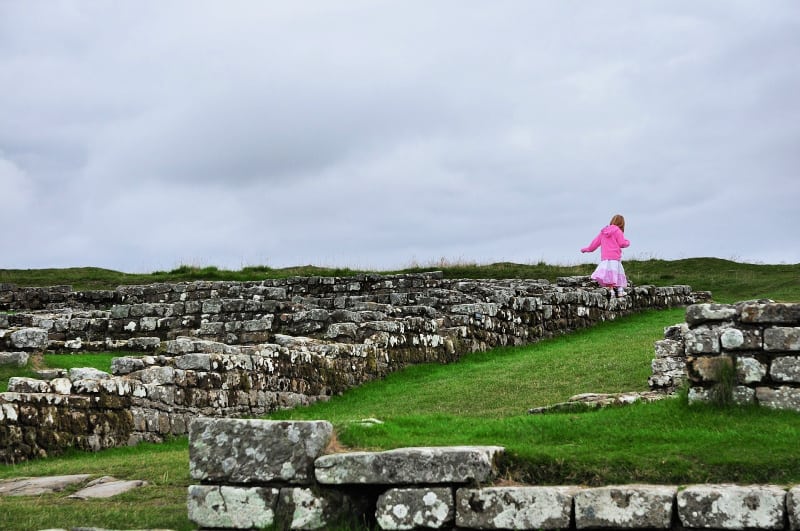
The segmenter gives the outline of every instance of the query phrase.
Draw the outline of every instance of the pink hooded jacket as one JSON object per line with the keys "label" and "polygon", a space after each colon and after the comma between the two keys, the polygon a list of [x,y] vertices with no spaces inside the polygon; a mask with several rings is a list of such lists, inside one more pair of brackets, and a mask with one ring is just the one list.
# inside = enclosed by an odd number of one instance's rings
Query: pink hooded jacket
{"label": "pink hooded jacket", "polygon": [[581,249],[582,253],[593,252],[599,245],[601,248],[601,260],[620,260],[622,255],[621,249],[629,246],[630,242],[625,238],[621,229],[615,225],[608,225],[602,229],[595,239],[586,247]]}

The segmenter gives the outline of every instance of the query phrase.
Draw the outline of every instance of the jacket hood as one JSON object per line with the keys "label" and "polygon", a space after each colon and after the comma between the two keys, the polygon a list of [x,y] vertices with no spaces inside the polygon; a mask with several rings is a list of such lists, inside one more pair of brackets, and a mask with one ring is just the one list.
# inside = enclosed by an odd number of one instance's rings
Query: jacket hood
{"label": "jacket hood", "polygon": [[601,229],[601,233],[606,236],[609,236],[614,233],[621,230],[620,228],[615,225],[609,225]]}

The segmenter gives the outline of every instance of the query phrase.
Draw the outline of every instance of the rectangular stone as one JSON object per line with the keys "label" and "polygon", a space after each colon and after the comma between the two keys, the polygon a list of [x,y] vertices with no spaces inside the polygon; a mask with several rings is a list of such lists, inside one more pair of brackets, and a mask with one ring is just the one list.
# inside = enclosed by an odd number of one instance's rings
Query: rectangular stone
{"label": "rectangular stone", "polygon": [[646,528],[653,529],[667,529],[671,527],[673,503],[678,487],[654,485],[623,485],[583,489],[574,495],[575,511],[575,523],[577,529],[595,528],[628,529]]}
{"label": "rectangular stone", "polygon": [[800,412],[800,388],[796,388],[785,386],[776,388],[762,387],[756,387],[756,399],[760,405],[774,409],[791,410]]}
{"label": "rectangular stone", "polygon": [[760,329],[749,329],[727,328],[722,331],[720,335],[720,341],[722,349],[729,350],[761,350],[763,346],[762,334]]}
{"label": "rectangular stone", "polygon": [[771,327],[764,330],[764,351],[800,351],[800,327]]}
{"label": "rectangular stone", "polygon": [[791,531],[800,531],[800,486],[795,486],[789,490],[786,501],[787,513],[788,513],[789,527]]}
{"label": "rectangular stone", "polygon": [[656,341],[654,345],[656,358],[662,358],[681,357],[685,356],[684,343],[685,342],[669,339]]}
{"label": "rectangular stone", "polygon": [[387,485],[423,483],[428,484],[482,482],[494,478],[497,472],[496,460],[505,448],[492,446],[458,446],[454,447],[426,447],[404,448],[380,452],[356,452],[326,455],[317,459],[315,465],[316,480],[324,484],[383,484]]}
{"label": "rectangular stone", "polygon": [[774,358],[770,365],[770,375],[773,380],[780,382],[787,382],[800,383],[800,356],[784,356]]}
{"label": "rectangular stone", "polygon": [[581,489],[577,487],[540,487],[492,487],[476,489],[458,489],[456,493],[456,526],[460,528],[491,529],[566,529],[570,528],[573,495]]}
{"label": "rectangular stone", "polygon": [[685,334],[685,349],[687,355],[696,354],[711,354],[720,352],[720,344],[719,337],[720,331],[717,329],[708,329],[702,328],[700,329],[690,329]]}
{"label": "rectangular stone", "polygon": [[682,525],[689,528],[704,529],[743,530],[748,529],[780,530],[784,528],[786,492],[782,488],[775,486],[693,485],[678,493],[677,498],[678,516]]}
{"label": "rectangular stone", "polygon": [[274,421],[251,419],[222,419],[198,418],[191,423],[189,433],[190,472],[193,479],[210,482],[254,483],[260,482],[283,481],[292,484],[311,484],[314,476],[314,461],[323,453],[333,433],[333,426],[327,421]]}
{"label": "rectangular stone", "polygon": [[770,303],[764,304],[753,303],[740,305],[741,322],[750,323],[774,323],[779,324],[800,322],[800,303]]}
{"label": "rectangular stone", "polygon": [[188,487],[188,518],[202,528],[251,529],[267,528],[275,524],[275,511],[279,497],[279,490],[275,488],[192,485]]}
{"label": "rectangular stone", "polygon": [[738,314],[736,307],[732,305],[722,304],[704,303],[706,304],[695,304],[688,307],[686,313],[686,322],[691,326],[709,321],[720,321],[733,320]]}

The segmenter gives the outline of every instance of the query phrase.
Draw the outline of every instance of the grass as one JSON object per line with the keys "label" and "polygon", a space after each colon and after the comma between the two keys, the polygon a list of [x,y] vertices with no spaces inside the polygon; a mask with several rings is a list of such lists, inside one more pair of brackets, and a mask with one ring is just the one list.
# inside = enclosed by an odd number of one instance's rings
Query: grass
{"label": "grass", "polygon": [[[334,423],[340,442],[350,447],[378,449],[424,445],[484,444],[505,446],[509,457],[504,464],[505,479],[535,484],[602,484],[640,482],[675,484],[714,482],[800,484],[800,456],[795,449],[800,438],[800,414],[762,409],[689,406],[681,399],[594,411],[527,415],[527,408],[559,402],[576,393],[645,390],[653,353],[653,342],[662,337],[664,327],[684,320],[683,309],[646,312],[526,347],[506,348],[470,355],[455,364],[415,366],[312,407],[277,413],[270,418],[328,419]],[[189,484],[187,440],[183,438],[161,445],[142,445],[90,454],[75,454],[0,467],[0,478],[82,473],[146,480],[151,485],[111,500],[93,501],[69,500],[64,492],[35,498],[0,498],[4,530],[78,526],[193,529],[186,516],[186,488]],[[785,301],[800,301],[800,264],[781,266],[742,264],[716,259],[700,258],[668,262],[657,260],[626,262],[626,269],[635,284],[688,284],[696,289],[711,290],[718,303],[765,297]],[[89,270],[52,270],[47,274],[0,271],[0,282],[36,285],[19,279],[38,279],[45,284],[73,284],[84,289],[165,280],[188,280],[194,274],[213,281],[228,274],[212,267],[135,276],[112,272],[93,281]],[[590,273],[594,265],[564,266],[497,264],[485,266],[444,264],[444,275],[451,278],[547,278]],[[90,353],[85,360],[75,356],[48,356],[43,363],[85,363],[107,371],[110,359]],[[252,268],[239,272],[249,280],[309,272]],[[314,274],[353,274],[352,270],[312,270]],[[356,421],[376,417],[384,423],[368,426]]]}

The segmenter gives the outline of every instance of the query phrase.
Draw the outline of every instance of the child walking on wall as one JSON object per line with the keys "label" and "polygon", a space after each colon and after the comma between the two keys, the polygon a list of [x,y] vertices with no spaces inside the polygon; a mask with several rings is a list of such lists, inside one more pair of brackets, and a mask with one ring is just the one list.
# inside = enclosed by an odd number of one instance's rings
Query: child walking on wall
{"label": "child walking on wall", "polygon": [[621,249],[629,246],[630,242],[624,237],[625,221],[622,215],[616,214],[612,218],[608,226],[604,227],[589,245],[581,249],[582,253],[592,252],[599,247],[601,248],[601,261],[590,277],[595,280],[602,286],[610,288],[612,298],[616,296],[621,297],[625,296],[625,287],[627,287],[627,279],[621,261],[622,253]]}

